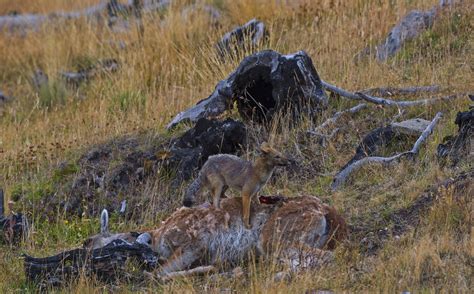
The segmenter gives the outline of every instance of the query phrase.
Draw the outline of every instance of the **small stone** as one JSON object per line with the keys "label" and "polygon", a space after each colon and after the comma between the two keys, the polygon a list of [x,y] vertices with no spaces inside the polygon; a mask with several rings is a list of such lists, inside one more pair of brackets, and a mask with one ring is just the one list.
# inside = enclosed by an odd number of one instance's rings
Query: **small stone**
{"label": "small stone", "polygon": [[430,123],[431,122],[423,119],[417,118],[416,119],[412,119],[400,122],[393,123],[392,126],[393,130],[399,132],[399,133],[411,136],[418,136],[427,128]]}

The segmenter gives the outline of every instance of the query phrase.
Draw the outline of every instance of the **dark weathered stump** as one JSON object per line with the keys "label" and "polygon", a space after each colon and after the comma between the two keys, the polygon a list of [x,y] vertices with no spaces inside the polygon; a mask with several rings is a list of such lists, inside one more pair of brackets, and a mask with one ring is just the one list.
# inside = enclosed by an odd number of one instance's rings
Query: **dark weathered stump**
{"label": "dark weathered stump", "polygon": [[211,155],[220,154],[238,154],[246,144],[247,131],[245,125],[241,122],[235,121],[231,119],[227,119],[224,121],[199,119],[195,126],[176,139],[171,148],[169,157],[165,159],[166,165],[177,169],[177,176],[174,183],[179,184],[181,181],[190,179],[193,173],[199,169]]}
{"label": "dark weathered stump", "polygon": [[451,160],[452,165],[457,165],[460,161],[472,162],[471,158],[473,157],[473,150],[474,120],[474,108],[472,108],[468,111],[462,112],[458,112],[455,120],[455,124],[458,125],[458,134],[454,136],[448,136],[443,139],[443,143],[438,145],[437,150],[438,159],[442,160],[447,159]]}
{"label": "dark weathered stump", "polygon": [[4,194],[3,189],[0,188],[0,226],[1,232],[0,239],[0,243],[4,243],[13,246],[19,244],[26,235],[28,231],[28,223],[26,218],[23,214],[14,212],[10,215],[5,217],[4,214]]}
{"label": "dark weathered stump", "polygon": [[278,111],[283,111],[287,114],[292,114],[292,119],[297,119],[304,113],[312,115],[318,110],[326,107],[328,101],[320,79],[311,59],[303,50],[294,54],[284,55],[272,50],[265,50],[244,58],[237,68],[227,79],[220,81],[211,95],[186,111],[179,113],[168,125],[169,129],[184,121],[196,122],[199,118],[217,117],[232,106],[236,101],[239,112],[243,118],[259,122],[269,122]]}

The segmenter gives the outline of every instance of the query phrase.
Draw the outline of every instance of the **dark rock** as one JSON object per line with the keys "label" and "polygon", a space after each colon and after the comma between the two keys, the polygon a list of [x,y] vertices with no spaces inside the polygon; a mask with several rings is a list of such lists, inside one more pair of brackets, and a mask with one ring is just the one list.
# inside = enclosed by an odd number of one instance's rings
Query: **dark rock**
{"label": "dark rock", "polygon": [[414,10],[408,13],[391,31],[384,42],[377,47],[376,52],[376,58],[380,61],[384,61],[396,54],[402,47],[404,43],[415,38],[428,28],[432,26],[436,13],[435,9],[427,11],[422,11]]}
{"label": "dark rock", "polygon": [[236,27],[231,31],[225,34],[217,44],[216,46],[218,54],[225,60],[226,57],[237,57],[239,52],[249,52],[252,48],[256,48],[258,44],[268,37],[268,33],[265,27],[264,23],[256,19],[252,19],[244,25]]}
{"label": "dark rock", "polygon": [[381,150],[391,142],[397,135],[397,134],[390,125],[372,130],[364,137],[362,141],[357,148],[355,154],[340,170],[344,170],[345,168],[353,163],[366,157],[375,155],[380,153]]}
{"label": "dark rock", "polygon": [[474,108],[472,108],[468,111],[458,113],[455,120],[455,124],[458,125],[458,134],[455,136],[448,136],[443,139],[443,143],[438,145],[437,150],[438,159],[442,160],[446,159],[450,159],[453,166],[455,166],[461,162],[472,163],[474,154],[473,144],[474,122]]}
{"label": "dark rock", "polygon": [[214,91],[209,97],[200,101],[193,107],[178,114],[168,125],[169,129],[184,121],[195,122],[201,118],[206,118],[219,116],[236,102],[239,112],[244,119],[251,120],[262,123],[271,121],[274,114],[280,110],[292,114],[293,119],[297,120],[303,113],[313,115],[319,110],[326,107],[328,100],[322,86],[321,81],[310,57],[303,51],[288,55],[283,55],[273,50],[265,50],[244,58],[235,71],[226,79],[219,82]]}
{"label": "dark rock", "polygon": [[400,122],[395,122],[391,124],[392,128],[397,132],[410,136],[414,136],[418,137],[428,126],[431,122],[420,118],[414,118],[416,119],[411,119]]}
{"label": "dark rock", "polygon": [[178,171],[178,181],[187,180],[192,176],[193,172],[197,171],[211,155],[224,153],[229,154],[237,154],[246,144],[246,138],[247,134],[245,126],[243,123],[229,119],[223,121],[203,119],[199,119],[194,127],[186,132],[175,141],[171,149],[171,157],[167,159],[168,163],[177,163]]}

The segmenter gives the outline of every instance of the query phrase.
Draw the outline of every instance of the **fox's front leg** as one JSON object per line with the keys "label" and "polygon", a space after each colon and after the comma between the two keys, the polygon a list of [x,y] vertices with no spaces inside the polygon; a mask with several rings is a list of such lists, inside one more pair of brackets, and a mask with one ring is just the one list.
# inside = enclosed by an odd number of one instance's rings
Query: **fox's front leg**
{"label": "fox's front leg", "polygon": [[242,192],[241,196],[242,198],[242,207],[243,211],[242,212],[244,225],[245,225],[247,229],[250,229],[250,211],[251,197],[251,193],[250,193],[244,189]]}
{"label": "fox's front leg", "polygon": [[220,201],[221,195],[223,192],[225,184],[224,184],[223,180],[217,177],[210,177],[209,180],[211,188],[210,190],[212,195],[213,205],[214,207],[219,208],[220,208]]}

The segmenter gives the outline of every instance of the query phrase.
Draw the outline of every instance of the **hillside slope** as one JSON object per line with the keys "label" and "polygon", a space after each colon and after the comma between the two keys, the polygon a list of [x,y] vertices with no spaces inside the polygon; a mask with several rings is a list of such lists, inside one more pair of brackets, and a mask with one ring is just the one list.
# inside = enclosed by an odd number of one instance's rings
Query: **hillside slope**
{"label": "hillside slope", "polygon": [[[133,22],[110,29],[103,24],[82,19],[44,24],[32,31],[0,32],[0,91],[13,99],[0,105],[0,183],[8,198],[15,201],[14,210],[25,212],[32,222],[32,233],[20,248],[0,247],[0,289],[4,292],[35,289],[25,281],[20,254],[25,251],[31,255],[44,256],[80,245],[84,239],[98,231],[98,213],[91,206],[117,208],[120,199],[128,199],[131,216],[128,220],[113,212],[111,222],[114,231],[135,230],[157,226],[163,218],[179,206],[187,181],[173,186],[173,173],[156,173],[142,181],[134,182],[113,201],[101,190],[78,204],[80,213],[73,215],[65,213],[60,203],[70,196],[70,189],[85,167],[83,159],[94,150],[109,150],[111,156],[99,163],[101,169],[113,173],[138,154],[155,153],[168,147],[171,141],[192,126],[185,124],[170,132],[164,129],[174,115],[208,96],[218,82],[235,69],[245,55],[269,48],[285,54],[303,50],[308,53],[322,79],[354,92],[375,87],[441,86],[441,93],[398,96],[393,100],[410,100],[472,92],[474,83],[473,4],[462,3],[439,12],[432,26],[411,41],[386,62],[379,62],[369,56],[360,60],[358,52],[381,42],[396,23],[412,9],[428,10],[439,3],[435,0],[403,1],[325,1],[222,0],[196,1],[215,6],[222,13],[218,22],[201,6],[182,0],[156,12],[144,15],[141,28]],[[472,289],[473,243],[472,156],[453,167],[437,160],[436,149],[445,136],[456,134],[455,116],[460,111],[466,111],[472,103],[467,97],[408,108],[401,115],[396,107],[371,105],[354,115],[344,116],[326,132],[339,128],[334,137],[324,144],[307,132],[342,110],[358,103],[329,93],[329,107],[315,119],[306,118],[294,129],[283,116],[280,125],[265,129],[258,125],[248,125],[248,140],[253,144],[269,138],[278,149],[294,156],[299,162],[296,168],[279,169],[262,194],[315,195],[335,206],[351,224],[351,238],[336,250],[336,262],[320,270],[299,275],[289,282],[275,282],[272,278],[273,267],[262,264],[245,265],[248,273],[245,279],[209,281],[200,278],[179,280],[165,285],[149,282],[136,283],[123,281],[113,286],[82,278],[61,291],[67,292],[100,292],[105,288],[115,291],[153,290],[203,292],[216,292],[225,289],[249,292],[302,292],[321,289],[340,291],[432,291],[437,290],[466,292]],[[339,191],[333,192],[330,187],[334,176],[354,154],[359,143],[371,130],[385,126],[395,119],[423,118],[431,121],[439,110],[444,115],[415,161],[404,161],[388,167],[372,166],[361,169]],[[256,17],[267,25],[269,39],[225,61],[218,57],[214,46],[224,33]],[[20,7],[17,1],[0,0],[0,13],[41,13],[82,8],[100,1],[87,1],[81,8],[69,1],[50,0],[26,1]],[[73,86],[60,77],[63,71],[82,71],[110,58],[120,64],[117,70],[100,72],[84,83]],[[400,140],[380,151],[380,156],[410,149],[416,139]],[[39,69],[50,79],[38,89],[31,78]],[[250,159],[255,156],[255,149],[242,150],[242,157]],[[225,114],[239,121],[237,110]],[[448,186],[444,181],[458,179]]]}

